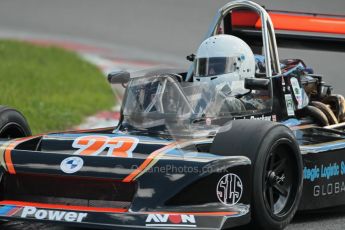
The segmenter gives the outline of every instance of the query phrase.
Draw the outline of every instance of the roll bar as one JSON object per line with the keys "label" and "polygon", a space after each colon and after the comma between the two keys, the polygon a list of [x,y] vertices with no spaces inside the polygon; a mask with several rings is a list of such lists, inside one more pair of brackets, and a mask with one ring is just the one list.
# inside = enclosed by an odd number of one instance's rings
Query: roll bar
{"label": "roll bar", "polygon": [[[266,69],[266,77],[272,77],[273,73],[278,75],[281,74],[278,51],[275,34],[274,27],[270,17],[266,10],[258,4],[248,0],[234,0],[225,5],[219,9],[204,39],[206,39],[217,34],[217,32],[221,24],[224,19],[232,10],[237,9],[241,9],[246,8],[255,11],[260,15],[262,27],[262,36],[264,52]],[[194,70],[194,65],[191,65],[187,74],[186,81],[189,81],[193,74]]]}

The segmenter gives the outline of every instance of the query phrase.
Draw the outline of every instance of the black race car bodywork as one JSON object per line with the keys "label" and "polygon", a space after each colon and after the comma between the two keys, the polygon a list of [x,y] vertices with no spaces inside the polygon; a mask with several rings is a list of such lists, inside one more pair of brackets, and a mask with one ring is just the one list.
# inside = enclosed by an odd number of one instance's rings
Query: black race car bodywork
{"label": "black race car bodywork", "polygon": [[[163,71],[134,77],[124,73],[111,74],[109,80],[114,83],[127,83],[120,124],[115,128],[57,133],[14,139],[2,139],[0,153],[2,171],[0,185],[0,218],[6,220],[46,221],[76,226],[124,229],[156,228],[165,229],[224,229],[247,224],[253,221],[261,228],[272,229],[282,229],[287,225],[297,210],[315,210],[345,204],[345,135],[341,96],[331,95],[330,87],[325,86],[320,76],[315,75],[299,60],[279,61],[274,29],[268,13],[261,7],[249,1],[234,1],[221,8],[207,37],[220,33],[233,34],[242,38],[252,46],[254,51],[263,46],[263,56],[257,56],[257,78],[246,80],[246,88],[260,93],[260,109],[247,109],[245,113],[233,113],[224,116],[224,112],[201,116],[195,109],[211,103],[209,98],[192,106],[190,92],[203,87],[184,87],[183,82],[195,85],[191,80],[193,69],[186,73]],[[298,34],[294,37],[285,33],[277,33],[278,41],[286,45],[306,42],[313,38],[311,44],[321,44],[325,38],[323,32],[334,32],[321,29],[312,31],[320,34]],[[298,80],[299,90],[303,89],[309,100],[305,103],[293,87],[293,78]],[[234,100],[240,99],[246,105],[258,100],[254,97],[247,100],[246,93],[236,95]],[[330,37],[335,45],[341,44],[340,35]],[[268,107],[261,106],[264,98],[270,98]],[[293,14],[280,12],[282,16],[295,18]],[[215,99],[214,94],[207,92],[207,97]],[[286,30],[284,23],[279,25],[281,30]],[[254,12],[257,18],[249,17]],[[211,107],[212,113],[218,108]],[[326,110],[322,105],[329,104]]]}
{"label": "black race car bodywork", "polygon": [[[193,140],[182,143],[177,143],[170,139],[124,134],[112,134],[113,129],[108,129],[95,132],[54,134],[30,138],[21,143],[13,142],[5,152],[4,158],[8,161],[3,162],[8,171],[3,177],[1,216],[8,218],[24,218],[34,220],[42,220],[61,221],[71,224],[79,224],[87,226],[115,227],[122,226],[137,228],[143,228],[152,226],[173,227],[191,227],[218,228],[226,223],[229,227],[234,225],[232,220],[235,216],[243,224],[249,221],[249,188],[243,184],[242,202],[229,208],[222,205],[215,196],[215,190],[218,179],[227,173],[217,172],[222,169],[228,169],[240,176],[242,181],[250,181],[250,160],[244,156],[225,157],[207,153],[194,153],[187,149],[196,144],[209,143],[211,140]],[[137,141],[131,157],[125,157],[105,156],[109,153],[104,151],[98,155],[90,156],[79,155],[83,160],[83,166],[77,173],[67,174],[62,171],[60,166],[62,161],[75,153],[76,149],[71,146],[77,141],[82,141],[86,138],[107,139],[115,141],[124,138]],[[184,175],[180,175],[186,170],[191,170]],[[197,190],[199,195],[194,194]]]}

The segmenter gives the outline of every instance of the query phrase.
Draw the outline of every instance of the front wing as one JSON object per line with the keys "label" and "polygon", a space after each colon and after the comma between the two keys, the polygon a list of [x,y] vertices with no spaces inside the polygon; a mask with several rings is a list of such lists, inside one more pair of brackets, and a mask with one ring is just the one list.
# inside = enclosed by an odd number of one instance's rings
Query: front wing
{"label": "front wing", "polygon": [[73,226],[88,227],[126,229],[143,229],[147,228],[170,229],[222,229],[242,225],[248,223],[250,219],[250,214],[248,210],[245,210],[241,207],[233,207],[227,211],[213,212],[178,213],[174,212],[142,212],[136,213],[128,211],[112,209],[98,210],[86,210],[82,207],[66,207],[33,203],[20,203],[7,201],[9,202],[1,202],[0,213],[1,216],[9,220],[45,221],[65,224]]}

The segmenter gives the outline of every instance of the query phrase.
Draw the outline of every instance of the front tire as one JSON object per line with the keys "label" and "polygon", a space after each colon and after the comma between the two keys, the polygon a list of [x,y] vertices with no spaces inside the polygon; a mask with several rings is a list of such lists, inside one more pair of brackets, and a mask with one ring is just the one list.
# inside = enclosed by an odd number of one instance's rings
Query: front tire
{"label": "front tire", "polygon": [[[30,136],[31,135],[31,131],[29,126],[28,123],[23,115],[18,111],[9,107],[0,105],[0,138],[5,139],[11,139]],[[21,222],[11,221],[6,221],[0,220],[0,229],[9,230],[20,229],[24,229],[22,230],[28,229],[23,226],[19,224]],[[16,228],[12,226],[17,226],[17,228]],[[34,229],[36,228],[32,228],[30,229]]]}
{"label": "front tire", "polygon": [[251,183],[252,187],[251,198],[251,203],[252,225],[253,229],[270,230],[282,230],[290,223],[298,208],[302,193],[303,179],[302,159],[298,144],[292,131],[287,127],[281,124],[268,121],[256,120],[234,120],[228,127],[227,131],[219,132],[216,136],[209,152],[226,156],[234,156],[243,155],[249,158],[252,163],[252,178]]}
{"label": "front tire", "polygon": [[253,223],[261,229],[265,229],[280,230],[285,228],[292,220],[298,208],[302,193],[302,160],[298,146],[291,132],[287,127],[281,126],[276,126],[267,135],[261,144],[257,152],[257,157],[254,164],[253,177],[252,209]]}
{"label": "front tire", "polygon": [[29,126],[26,120],[22,114],[18,111],[14,109],[10,108],[6,106],[0,106],[0,138],[4,138],[11,139],[15,138],[26,137],[31,135],[31,131]]}

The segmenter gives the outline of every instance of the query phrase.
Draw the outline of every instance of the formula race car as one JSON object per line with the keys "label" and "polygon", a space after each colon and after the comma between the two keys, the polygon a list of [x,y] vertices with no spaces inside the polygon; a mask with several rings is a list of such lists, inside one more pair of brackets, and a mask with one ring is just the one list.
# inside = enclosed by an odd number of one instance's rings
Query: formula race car
{"label": "formula race car", "polygon": [[131,73],[122,71],[109,74],[108,78],[111,84],[121,84],[126,88],[121,111],[121,118],[117,127],[31,136],[28,124],[20,113],[6,107],[0,107],[1,166],[0,195],[0,219],[6,222],[25,221],[53,223],[71,226],[117,229],[223,229],[252,224],[257,229],[284,229],[290,222],[298,210],[316,210],[345,204],[345,104],[343,96],[332,93],[332,87],[325,84],[322,77],[316,74],[299,59],[280,60],[278,56],[277,41],[282,47],[303,46],[313,49],[323,49],[326,43],[332,42],[332,49],[344,50],[345,19],[327,16],[268,11],[256,3],[241,0],[231,2],[220,9],[204,41],[196,54],[187,57],[193,63],[188,71],[165,69]]}

